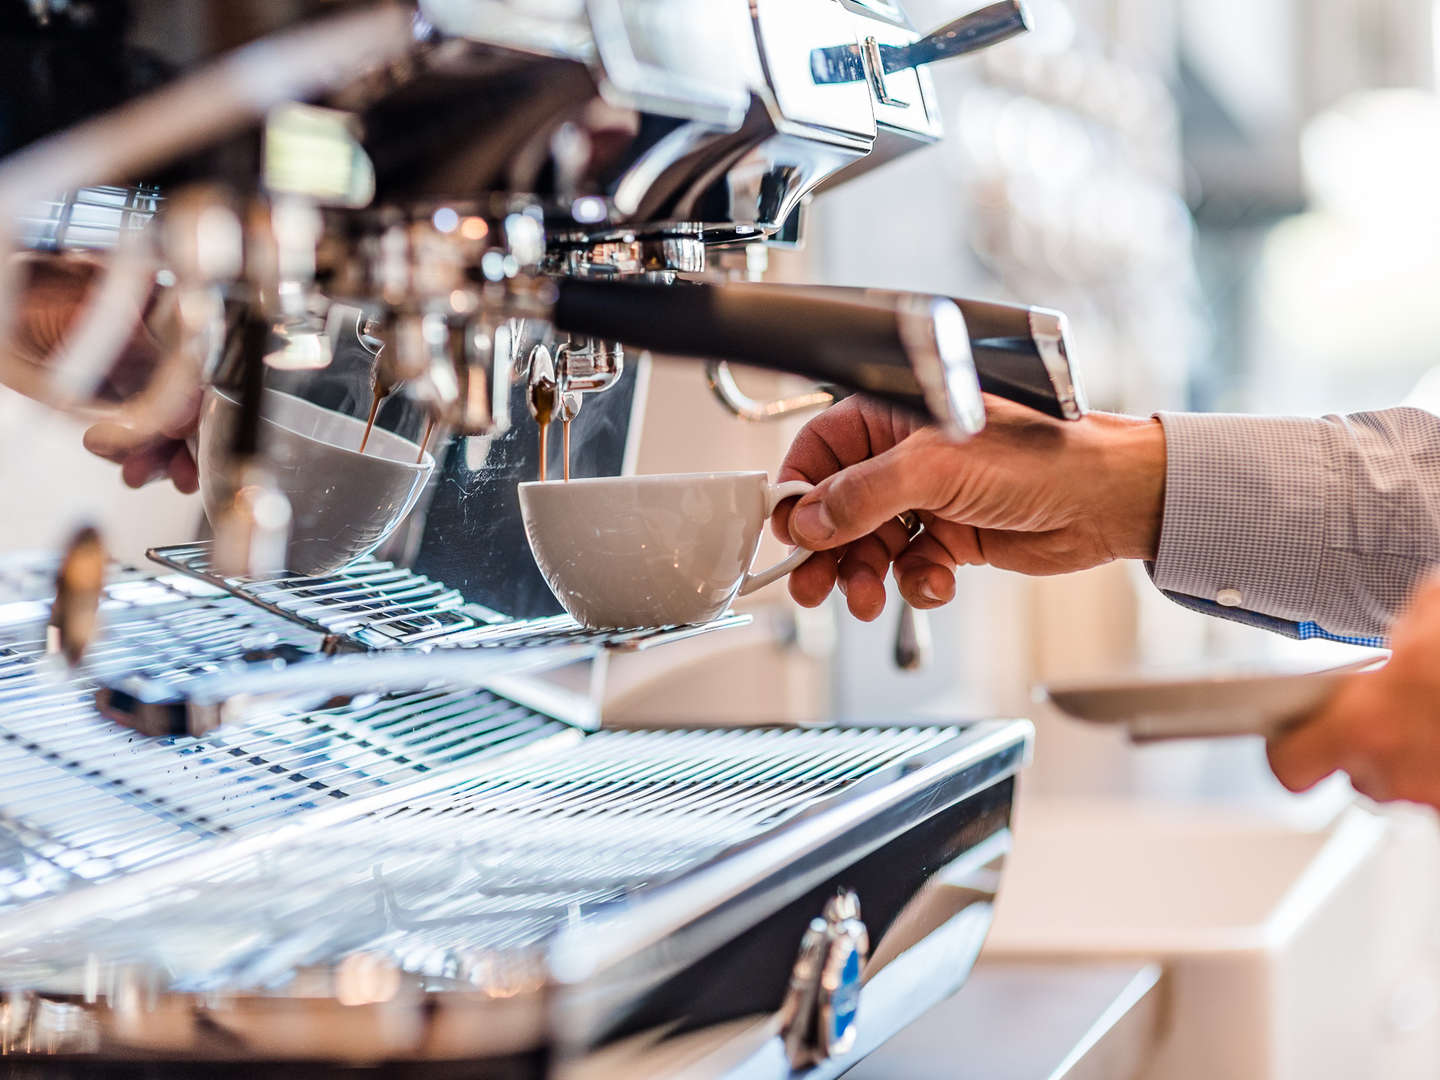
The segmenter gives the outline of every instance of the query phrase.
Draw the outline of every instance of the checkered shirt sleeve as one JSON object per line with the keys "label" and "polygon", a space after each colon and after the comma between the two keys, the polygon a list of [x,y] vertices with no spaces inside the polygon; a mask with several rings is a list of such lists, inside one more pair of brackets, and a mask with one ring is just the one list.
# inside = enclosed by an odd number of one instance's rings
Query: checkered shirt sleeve
{"label": "checkered shirt sleeve", "polygon": [[1382,636],[1420,578],[1440,562],[1440,417],[1420,409],[1400,408],[1319,419],[1209,414],[1159,413],[1167,443],[1167,480],[1159,555],[1149,571],[1157,585],[1185,605],[1300,636],[1368,640]]}

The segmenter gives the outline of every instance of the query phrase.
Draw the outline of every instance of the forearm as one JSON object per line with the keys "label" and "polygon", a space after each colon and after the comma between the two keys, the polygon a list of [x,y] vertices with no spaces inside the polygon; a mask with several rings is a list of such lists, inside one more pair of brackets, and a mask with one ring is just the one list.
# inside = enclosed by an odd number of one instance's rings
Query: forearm
{"label": "forearm", "polygon": [[1152,572],[1157,585],[1168,592],[1295,623],[1313,623],[1335,635],[1382,635],[1426,569],[1440,562],[1440,418],[1414,408],[1320,419],[1180,414],[1161,414],[1166,436],[1166,485],[1160,541]]}

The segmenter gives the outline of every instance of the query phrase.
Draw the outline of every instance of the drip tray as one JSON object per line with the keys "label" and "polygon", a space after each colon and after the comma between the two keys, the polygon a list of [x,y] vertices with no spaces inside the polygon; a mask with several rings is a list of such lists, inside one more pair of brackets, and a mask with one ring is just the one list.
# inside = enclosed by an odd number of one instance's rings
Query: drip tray
{"label": "drip tray", "polygon": [[[587,630],[568,616],[508,621],[440,583],[389,562],[364,559],[330,575],[308,577],[287,573],[256,579],[224,577],[210,566],[208,544],[198,543],[150,550],[151,559],[185,576],[163,579],[175,595],[191,594],[186,618],[207,612],[216,626],[214,642],[192,642],[193,665],[170,661],[159,669],[139,656],[128,670],[111,668],[98,679],[97,703],[109,718],[148,735],[203,735],[223,724],[250,718],[256,706],[282,699],[311,709],[382,692],[406,692],[445,687],[483,688],[498,680],[553,669],[595,658],[605,651],[638,651],[717,630],[747,625],[753,617],[731,613],[705,624],[616,630]],[[269,633],[261,640],[220,627],[266,620],[292,633]]]}
{"label": "drip tray", "polygon": [[705,624],[598,631],[585,629],[565,615],[516,622],[478,604],[467,603],[457,591],[392,563],[366,558],[330,575],[307,577],[287,572],[264,578],[223,577],[210,565],[208,542],[151,549],[146,553],[153,561],[190,576],[326,636],[326,651],[370,651],[400,647],[418,649],[445,647],[517,649],[577,645],[633,652],[719,629],[748,625],[753,617],[731,613]]}

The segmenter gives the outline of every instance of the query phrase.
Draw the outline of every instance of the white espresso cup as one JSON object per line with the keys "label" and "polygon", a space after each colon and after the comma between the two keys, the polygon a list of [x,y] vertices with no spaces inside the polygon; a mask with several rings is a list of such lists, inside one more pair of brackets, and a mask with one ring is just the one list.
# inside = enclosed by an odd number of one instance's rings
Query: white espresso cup
{"label": "white espresso cup", "polygon": [[[416,504],[435,466],[433,456],[415,443],[378,427],[372,428],[364,455],[359,452],[367,423],[269,388],[262,397],[262,424],[267,463],[272,467],[278,487],[289,499],[293,517],[286,557],[286,569],[309,576],[329,574],[372,552],[391,535]],[[212,523],[235,495],[226,463],[240,408],[235,400],[212,386],[205,393],[200,415],[196,456],[204,510]]]}
{"label": "white espresso cup", "polygon": [[814,490],[806,481],[771,484],[763,471],[611,477],[521,483],[519,496],[527,537],[539,568],[560,604],[579,622],[595,629],[697,624],[720,616],[735,599],[788,575],[812,554],[799,548],[775,566],[757,572],[752,567],[767,519],[781,501]]}

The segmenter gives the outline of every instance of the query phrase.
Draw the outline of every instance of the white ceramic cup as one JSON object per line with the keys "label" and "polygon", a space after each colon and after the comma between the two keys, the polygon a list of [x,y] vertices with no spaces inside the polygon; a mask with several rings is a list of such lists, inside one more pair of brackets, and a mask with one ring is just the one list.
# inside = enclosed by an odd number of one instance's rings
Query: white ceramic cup
{"label": "white ceramic cup", "polygon": [[518,492],[527,536],[539,568],[559,602],[579,622],[594,629],[678,625],[704,622],[723,614],[733,600],[780,579],[802,564],[812,553],[799,548],[775,566],[758,572],[752,569],[766,520],[782,500],[810,492],[814,485],[801,481],[772,485],[763,471],[617,477],[521,483]]}
{"label": "white ceramic cup", "polygon": [[[286,556],[286,568],[306,576],[331,573],[366,555],[388,538],[416,503],[434,467],[434,457],[412,441],[377,427],[373,428],[363,456],[358,451],[367,423],[287,394],[266,389],[262,405],[262,444],[280,490],[290,499],[293,526]],[[203,507],[212,525],[233,496],[226,463],[239,404],[213,386],[205,392],[200,415],[196,453]]]}

